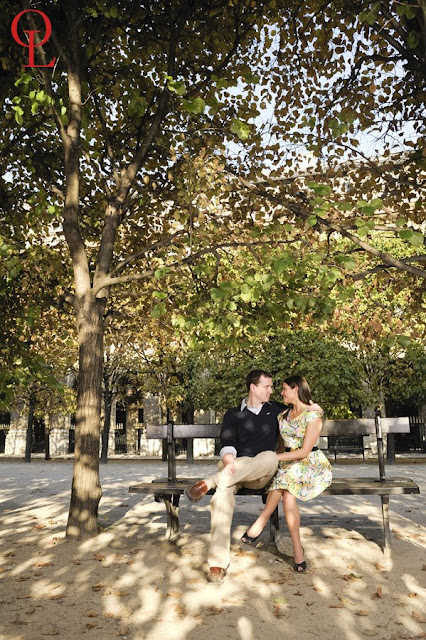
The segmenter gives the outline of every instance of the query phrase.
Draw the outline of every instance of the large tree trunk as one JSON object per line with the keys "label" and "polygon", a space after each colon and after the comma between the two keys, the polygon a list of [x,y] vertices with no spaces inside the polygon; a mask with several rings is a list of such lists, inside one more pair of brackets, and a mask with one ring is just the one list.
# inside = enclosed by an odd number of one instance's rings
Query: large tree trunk
{"label": "large tree trunk", "polygon": [[102,494],[99,478],[99,452],[102,391],[103,345],[103,304],[91,296],[89,302],[77,311],[79,340],[79,385],[77,398],[75,454],[70,507],[66,535],[73,538],[84,539],[92,537],[98,533],[97,515],[99,502]]}

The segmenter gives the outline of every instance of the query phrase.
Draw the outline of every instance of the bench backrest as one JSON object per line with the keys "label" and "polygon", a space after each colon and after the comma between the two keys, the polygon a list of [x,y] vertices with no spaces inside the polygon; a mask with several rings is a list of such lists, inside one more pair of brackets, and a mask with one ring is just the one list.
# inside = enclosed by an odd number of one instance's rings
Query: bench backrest
{"label": "bench backrest", "polygon": [[[385,467],[382,433],[410,433],[409,418],[381,418],[377,415],[375,419],[363,419],[329,420],[324,421],[321,435],[327,436],[334,435],[340,436],[367,435],[375,434],[377,439],[377,448],[380,480],[385,480]],[[146,431],[146,437],[150,439],[167,439],[168,481],[176,482],[176,466],[175,443],[176,439],[186,438],[192,440],[196,438],[216,438],[220,436],[221,424],[174,425],[172,422],[166,425],[148,425]]]}
{"label": "bench backrest", "polygon": [[[358,419],[324,420],[321,436],[329,436],[376,435],[376,422],[374,418],[371,419]],[[174,439],[217,438],[220,436],[221,424],[173,424],[171,437]],[[410,433],[409,417],[400,417],[398,418],[381,418],[380,420],[382,433]],[[147,425],[146,436],[149,439],[167,439],[170,425]]]}

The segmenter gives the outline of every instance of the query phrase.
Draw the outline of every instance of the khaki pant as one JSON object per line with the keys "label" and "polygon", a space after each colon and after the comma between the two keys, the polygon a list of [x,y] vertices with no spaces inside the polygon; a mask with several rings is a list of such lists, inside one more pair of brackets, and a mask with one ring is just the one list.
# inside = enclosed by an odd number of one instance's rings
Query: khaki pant
{"label": "khaki pant", "polygon": [[232,476],[222,471],[224,466],[221,461],[218,466],[218,473],[204,480],[209,488],[217,488],[211,500],[211,540],[208,559],[210,567],[221,567],[226,569],[230,562],[230,549],[231,527],[235,503],[235,493],[242,487],[257,489],[263,488],[276,473],[278,466],[277,454],[272,451],[264,451],[253,457],[240,457],[235,459],[235,472]]}

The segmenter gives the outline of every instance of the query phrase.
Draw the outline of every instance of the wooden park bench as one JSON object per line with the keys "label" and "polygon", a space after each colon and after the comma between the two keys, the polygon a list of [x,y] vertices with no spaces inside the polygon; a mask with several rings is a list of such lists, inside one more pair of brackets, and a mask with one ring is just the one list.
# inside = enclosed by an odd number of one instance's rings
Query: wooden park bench
{"label": "wooden park bench", "polygon": [[[333,478],[332,483],[321,495],[377,495],[381,497],[383,524],[383,549],[390,548],[391,540],[389,517],[389,495],[414,494],[419,492],[419,488],[413,480],[399,477],[386,478],[383,448],[383,434],[409,433],[409,419],[405,417],[401,418],[381,418],[377,415],[375,419],[325,420],[323,426],[321,436],[359,436],[376,435],[377,443],[378,477]],[[179,501],[186,488],[197,482],[201,478],[177,478],[176,465],[176,439],[187,439],[191,441],[197,438],[219,438],[221,428],[221,424],[187,425],[170,424],[160,426],[148,425],[146,435],[147,439],[167,439],[168,477],[131,485],[129,491],[133,493],[152,494],[157,502],[164,501],[167,512],[167,524],[166,539],[172,540],[179,535]],[[278,508],[270,519],[270,538],[273,543],[279,527]],[[260,495],[265,503],[266,497],[264,490],[241,488],[236,495]],[[215,490],[210,490],[208,494],[213,494]],[[191,452],[189,461],[193,460]]]}

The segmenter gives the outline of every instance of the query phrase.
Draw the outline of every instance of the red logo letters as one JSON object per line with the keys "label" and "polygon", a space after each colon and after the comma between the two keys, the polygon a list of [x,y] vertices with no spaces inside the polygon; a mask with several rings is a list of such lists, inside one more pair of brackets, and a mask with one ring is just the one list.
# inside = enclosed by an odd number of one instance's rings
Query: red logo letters
{"label": "red logo letters", "polygon": [[[11,28],[12,35],[15,41],[20,45],[29,49],[29,63],[22,66],[27,67],[53,67],[56,59],[56,57],[52,59],[50,63],[46,65],[38,65],[34,63],[34,56],[35,48],[43,45],[49,40],[52,29],[50,20],[44,12],[34,9],[26,9],[16,15],[12,23]],[[24,30],[24,33],[28,34],[28,43],[22,41],[18,34],[18,24],[22,16],[29,12],[36,13],[42,16],[45,26],[45,36],[40,42],[35,43],[34,38],[35,34],[40,32],[37,30]]]}

